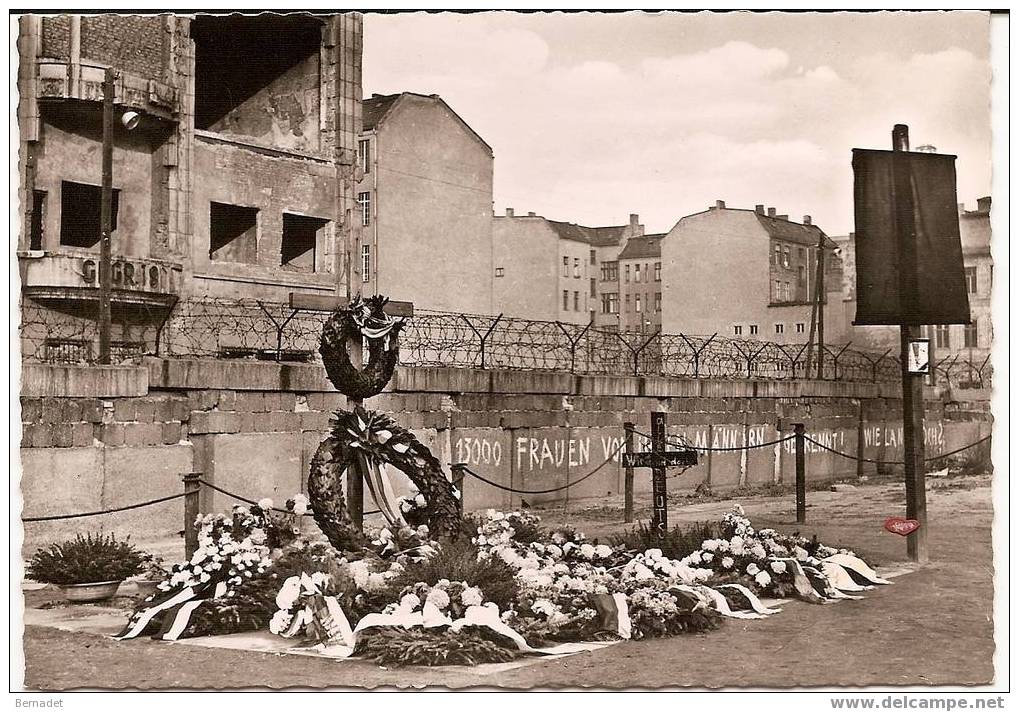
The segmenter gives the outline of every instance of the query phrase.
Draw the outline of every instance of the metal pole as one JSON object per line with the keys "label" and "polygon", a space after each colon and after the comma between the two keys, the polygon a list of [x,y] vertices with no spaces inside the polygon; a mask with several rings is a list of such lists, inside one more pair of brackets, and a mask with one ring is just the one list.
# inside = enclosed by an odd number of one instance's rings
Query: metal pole
{"label": "metal pole", "polygon": [[[666,467],[653,467],[652,472],[652,490],[653,502],[652,525],[652,538],[662,541],[666,537],[668,530],[667,495]],[[664,453],[666,449],[666,414],[662,412],[652,412],[651,417],[651,448],[653,453]]]}
{"label": "metal pole", "polygon": [[460,495],[459,503],[461,516],[464,510],[464,506],[465,498],[463,486],[465,475],[465,470],[467,466],[465,463],[451,463],[452,483]]}
{"label": "metal pole", "polygon": [[[632,467],[624,467],[624,523],[632,523],[634,516],[634,473]],[[623,425],[624,429],[625,449],[626,453],[634,453],[634,423],[626,421]]]}
{"label": "metal pole", "polygon": [[198,548],[198,533],[197,520],[200,514],[200,497],[201,485],[199,481],[201,473],[193,472],[183,475],[184,491],[184,522],[185,556],[188,560]]}
{"label": "metal pole", "polygon": [[822,236],[819,242],[818,261],[818,283],[817,326],[818,341],[817,354],[817,379],[821,381],[824,377],[824,310],[826,302],[824,242],[824,237]]}
{"label": "metal pole", "polygon": [[806,524],[806,484],[805,461],[805,428],[803,423],[794,423],[795,445],[796,509],[796,524]]}
{"label": "metal pole", "polygon": [[112,200],[112,173],[115,81],[115,71],[111,68],[106,68],[104,76],[103,91],[102,140],[101,221],[99,287],[99,363],[110,364],[111,300],[112,285],[111,262]]}
{"label": "metal pole", "polygon": [[[904,468],[906,496],[906,518],[918,520],[920,527],[907,537],[907,554],[912,561],[924,564],[928,561],[925,471],[923,376],[910,374],[908,364],[908,352],[910,340],[920,337],[920,326],[905,323],[900,326],[903,424]],[[896,234],[899,249],[900,311],[913,309],[916,298],[916,228],[914,216],[912,177],[904,156],[896,156],[893,162],[893,188]],[[897,153],[907,152],[909,148],[908,125],[896,124],[892,133],[893,151]]]}

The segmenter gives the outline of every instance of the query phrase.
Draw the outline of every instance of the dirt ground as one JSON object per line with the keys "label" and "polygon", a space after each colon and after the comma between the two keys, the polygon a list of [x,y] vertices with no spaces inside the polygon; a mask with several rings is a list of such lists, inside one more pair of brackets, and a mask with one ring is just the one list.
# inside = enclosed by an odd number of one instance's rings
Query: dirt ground
{"label": "dirt ground", "polygon": [[[992,507],[989,476],[932,481],[928,496],[931,564],[865,594],[864,600],[821,606],[790,602],[782,613],[763,620],[726,620],[721,629],[707,634],[627,642],[556,660],[540,660],[494,672],[462,667],[385,669],[364,660],[341,661],[185,646],[146,639],[120,643],[102,636],[31,625],[25,628],[26,688],[45,690],[93,688],[381,687],[664,687],[753,687],[987,684],[993,680],[993,578],[991,540]],[[809,492],[808,525],[795,526],[793,498],[755,497],[740,499],[756,525],[817,536],[826,543],[851,547],[874,565],[888,567],[905,560],[905,540],[882,529],[884,518],[902,513],[904,497],[902,485],[869,484],[845,492]],[[547,522],[569,522],[593,537],[605,537],[622,530],[619,502],[600,501],[538,511]],[[670,523],[716,519],[733,504],[730,500],[671,505]],[[33,591],[27,605],[37,606],[53,596]],[[647,517],[646,501],[638,506],[638,516]]]}

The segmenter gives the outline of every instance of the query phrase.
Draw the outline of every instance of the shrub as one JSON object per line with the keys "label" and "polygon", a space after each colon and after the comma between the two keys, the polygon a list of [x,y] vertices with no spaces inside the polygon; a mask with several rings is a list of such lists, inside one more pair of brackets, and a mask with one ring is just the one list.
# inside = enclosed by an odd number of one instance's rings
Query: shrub
{"label": "shrub", "polygon": [[144,554],[135,548],[127,541],[117,541],[114,535],[88,534],[84,536],[79,533],[74,539],[51,545],[48,549],[38,549],[32,559],[26,572],[29,577],[38,582],[63,585],[123,580],[140,572],[143,568]]}
{"label": "shrub", "polygon": [[622,546],[629,550],[643,551],[652,548],[660,548],[665,556],[675,559],[681,559],[700,548],[701,542],[722,536],[720,522],[700,522],[687,525],[678,525],[669,530],[663,542],[653,537],[650,523],[639,522],[636,526],[625,533],[611,538],[610,543],[614,546]]}
{"label": "shrub", "polygon": [[477,586],[483,591],[485,600],[495,602],[503,612],[515,601],[518,589],[514,569],[500,559],[490,558],[483,561],[478,560],[479,548],[462,535],[456,541],[443,543],[436,553],[426,559],[408,564],[403,572],[391,581],[389,589],[393,594],[392,598],[396,597],[403,588],[421,582],[434,585],[441,579],[451,581],[461,581],[471,586]]}

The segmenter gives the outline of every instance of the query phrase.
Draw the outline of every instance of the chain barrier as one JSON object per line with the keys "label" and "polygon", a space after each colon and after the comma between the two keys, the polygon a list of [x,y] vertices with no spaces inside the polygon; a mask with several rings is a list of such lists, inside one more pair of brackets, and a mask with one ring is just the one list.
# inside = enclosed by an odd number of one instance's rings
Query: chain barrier
{"label": "chain barrier", "polygon": [[103,510],[63,515],[56,515],[33,517],[22,517],[21,522],[36,522],[62,520],[103,515],[140,508],[184,497],[185,493],[181,492],[176,494],[163,497],[135,504]]}
{"label": "chain barrier", "polygon": [[[213,490],[237,500],[253,506],[258,506],[257,502],[241,496],[215,485],[199,477],[198,482],[203,485],[208,487]],[[294,514],[290,510],[271,507],[272,511],[285,514]],[[364,516],[381,513],[380,509],[363,512]],[[306,513],[298,516],[313,516],[313,513]]]}
{"label": "chain barrier", "polygon": [[477,479],[489,485],[501,490],[517,494],[528,494],[533,495],[544,494],[548,494],[568,489],[569,487],[577,485],[594,475],[605,467],[625,446],[625,442],[622,443],[609,454],[604,461],[593,470],[587,474],[562,486],[558,487],[541,490],[520,490],[497,483],[484,477],[475,472],[465,465],[461,465],[463,471]]}
{"label": "chain barrier", "polygon": [[[875,459],[863,457],[858,457],[838,450],[825,445],[819,442],[808,435],[805,435],[805,440],[809,441],[822,449],[847,459],[875,464],[898,465],[904,465],[905,461],[896,461]],[[934,462],[947,457],[963,452],[991,439],[991,435],[987,435],[975,441],[955,450],[930,457],[925,458],[924,463]]]}

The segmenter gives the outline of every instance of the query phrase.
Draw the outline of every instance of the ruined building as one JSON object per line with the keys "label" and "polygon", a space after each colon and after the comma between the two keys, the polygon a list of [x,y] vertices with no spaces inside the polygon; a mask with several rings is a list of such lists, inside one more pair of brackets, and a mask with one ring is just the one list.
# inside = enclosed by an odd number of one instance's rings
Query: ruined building
{"label": "ruined building", "polygon": [[72,362],[93,360],[97,344],[103,77],[107,66],[117,71],[113,138],[112,337],[114,359],[151,352],[169,313],[179,299],[241,298],[283,304],[295,296],[345,297],[346,254],[360,249],[345,236],[353,203],[361,90],[361,20],[359,15],[264,15],[130,16],[22,16],[18,41],[19,198],[22,227],[17,244],[22,290],[22,346],[25,357]]}

